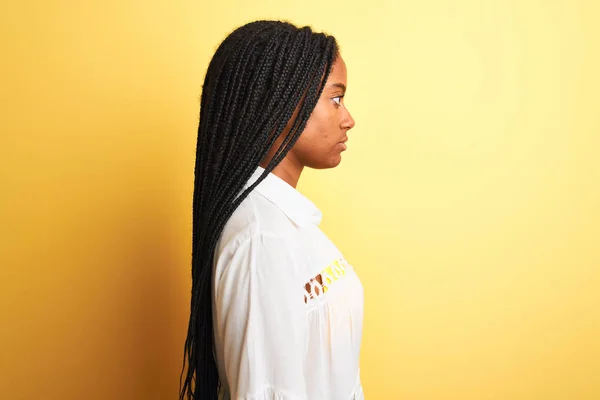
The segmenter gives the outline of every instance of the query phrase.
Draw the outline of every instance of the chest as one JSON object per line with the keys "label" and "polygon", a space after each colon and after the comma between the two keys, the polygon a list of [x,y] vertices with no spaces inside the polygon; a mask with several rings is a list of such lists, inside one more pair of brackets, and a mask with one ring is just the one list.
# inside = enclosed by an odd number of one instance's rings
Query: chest
{"label": "chest", "polygon": [[302,253],[304,267],[302,272],[303,278],[304,301],[309,310],[321,307],[326,304],[331,307],[348,309],[351,311],[362,312],[364,296],[361,282],[356,272],[351,264],[325,234],[319,230],[316,230],[302,241],[304,247]]}

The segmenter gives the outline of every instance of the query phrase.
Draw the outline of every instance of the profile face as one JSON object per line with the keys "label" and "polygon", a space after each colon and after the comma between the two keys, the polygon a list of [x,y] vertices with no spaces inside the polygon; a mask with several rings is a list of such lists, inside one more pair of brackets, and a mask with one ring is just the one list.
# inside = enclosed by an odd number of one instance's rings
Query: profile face
{"label": "profile face", "polygon": [[300,165],[316,169],[323,169],[336,167],[341,161],[341,153],[346,150],[347,132],[354,127],[355,122],[345,105],[343,100],[347,85],[347,69],[344,61],[339,54],[334,63],[321,95],[303,131],[294,146],[289,152],[289,156],[295,158]]}

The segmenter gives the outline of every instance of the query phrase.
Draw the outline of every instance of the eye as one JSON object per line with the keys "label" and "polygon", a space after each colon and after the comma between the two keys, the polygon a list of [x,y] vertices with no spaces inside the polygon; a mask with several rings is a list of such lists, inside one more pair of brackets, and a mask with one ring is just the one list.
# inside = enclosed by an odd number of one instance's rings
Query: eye
{"label": "eye", "polygon": [[342,104],[342,100],[344,96],[345,95],[340,95],[342,96],[337,96],[332,98],[333,102],[338,106],[341,106]]}

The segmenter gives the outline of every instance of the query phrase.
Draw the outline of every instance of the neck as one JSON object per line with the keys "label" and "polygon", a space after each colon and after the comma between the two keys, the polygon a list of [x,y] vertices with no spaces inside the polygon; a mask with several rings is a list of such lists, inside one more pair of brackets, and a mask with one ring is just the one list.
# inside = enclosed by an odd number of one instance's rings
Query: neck
{"label": "neck", "polygon": [[[274,169],[272,173],[287,183],[294,188],[296,188],[301,174],[303,170],[303,165],[298,162],[299,161],[293,159],[289,153]],[[268,164],[268,161],[263,161],[260,165],[261,167],[266,168]]]}

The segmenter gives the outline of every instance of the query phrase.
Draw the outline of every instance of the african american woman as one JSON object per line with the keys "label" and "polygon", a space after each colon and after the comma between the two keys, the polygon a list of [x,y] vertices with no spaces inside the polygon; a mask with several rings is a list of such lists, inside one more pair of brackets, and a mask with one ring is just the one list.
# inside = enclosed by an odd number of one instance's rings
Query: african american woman
{"label": "african american woman", "polygon": [[192,270],[191,310],[186,342],[180,399],[291,400],[359,400],[364,398],[360,377],[359,362],[363,314],[363,288],[355,272],[339,250],[319,228],[322,215],[319,209],[296,189],[303,168],[324,169],[336,167],[340,163],[348,136],[355,123],[343,101],[347,85],[346,66],[333,36],[278,21],[256,21],[237,28],[218,47],[208,67],[202,91],[196,154],[193,207]]}

